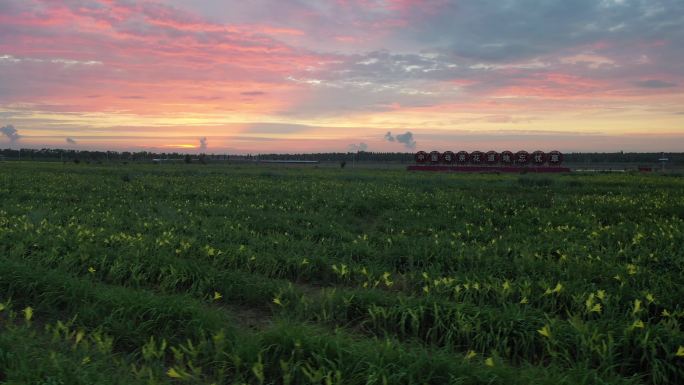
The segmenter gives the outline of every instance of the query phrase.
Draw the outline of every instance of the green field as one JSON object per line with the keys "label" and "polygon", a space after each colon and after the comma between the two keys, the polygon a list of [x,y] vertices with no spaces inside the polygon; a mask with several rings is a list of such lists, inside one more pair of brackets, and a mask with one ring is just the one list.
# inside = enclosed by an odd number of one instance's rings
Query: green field
{"label": "green field", "polygon": [[684,177],[656,175],[456,175],[409,173],[405,171],[217,165],[93,165],[0,162],[0,384],[110,384],[683,384],[684,378]]}

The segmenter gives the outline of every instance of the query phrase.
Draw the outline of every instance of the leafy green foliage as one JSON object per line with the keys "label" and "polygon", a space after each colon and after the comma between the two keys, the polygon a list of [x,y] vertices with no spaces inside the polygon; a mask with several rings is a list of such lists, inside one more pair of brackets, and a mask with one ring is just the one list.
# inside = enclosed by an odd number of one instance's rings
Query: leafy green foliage
{"label": "leafy green foliage", "polygon": [[683,283],[684,257],[684,180],[653,175],[541,176],[411,174],[402,171],[283,168],[213,165],[121,166],[11,163],[0,169],[0,380],[10,383],[79,384],[142,383],[259,384],[425,384],[501,384],[680,383],[684,381]]}

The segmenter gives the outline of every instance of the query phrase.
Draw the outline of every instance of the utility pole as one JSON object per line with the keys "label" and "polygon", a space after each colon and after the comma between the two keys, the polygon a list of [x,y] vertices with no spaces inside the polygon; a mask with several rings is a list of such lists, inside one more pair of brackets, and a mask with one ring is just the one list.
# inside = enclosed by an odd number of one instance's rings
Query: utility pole
{"label": "utility pole", "polygon": [[657,160],[661,163],[661,171],[664,172],[665,172],[665,167],[666,163],[669,159],[665,156],[664,152],[661,153],[661,158]]}

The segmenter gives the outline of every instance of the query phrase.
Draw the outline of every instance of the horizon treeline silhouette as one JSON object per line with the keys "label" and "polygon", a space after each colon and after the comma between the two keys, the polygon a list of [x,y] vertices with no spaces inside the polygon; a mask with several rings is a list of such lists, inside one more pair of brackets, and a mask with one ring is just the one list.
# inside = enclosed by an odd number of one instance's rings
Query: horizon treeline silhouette
{"label": "horizon treeline silhouette", "polygon": [[[285,160],[299,160],[329,162],[351,161],[360,162],[377,162],[414,163],[414,152],[377,152],[367,151],[351,152],[263,154],[219,154],[211,153],[193,154],[177,152],[157,152],[141,151],[137,152],[123,151],[109,151],[58,149],[0,149],[0,159],[9,160],[73,161],[151,161],[157,159],[184,161],[189,156],[196,159],[202,158],[206,161],[232,161]],[[663,156],[668,159],[668,164],[684,165],[684,153],[638,152],[584,152],[580,153],[564,153],[564,163],[658,163]]]}

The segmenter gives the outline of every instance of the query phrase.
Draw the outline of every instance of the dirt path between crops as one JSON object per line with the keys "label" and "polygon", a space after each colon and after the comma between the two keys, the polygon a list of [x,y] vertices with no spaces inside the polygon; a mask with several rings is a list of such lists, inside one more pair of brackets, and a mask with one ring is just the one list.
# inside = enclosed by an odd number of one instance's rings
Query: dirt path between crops
{"label": "dirt path between crops", "polygon": [[255,306],[231,304],[221,304],[220,307],[226,310],[230,318],[235,321],[238,327],[254,331],[261,331],[267,329],[272,323],[273,315],[270,309],[265,306]]}

